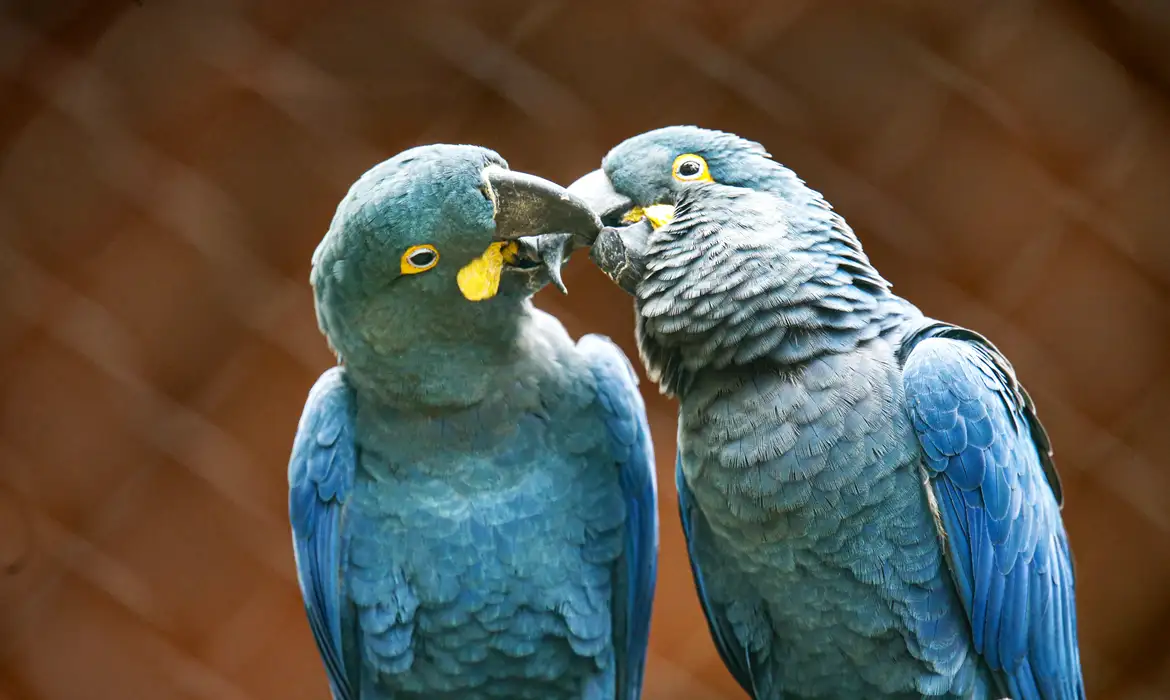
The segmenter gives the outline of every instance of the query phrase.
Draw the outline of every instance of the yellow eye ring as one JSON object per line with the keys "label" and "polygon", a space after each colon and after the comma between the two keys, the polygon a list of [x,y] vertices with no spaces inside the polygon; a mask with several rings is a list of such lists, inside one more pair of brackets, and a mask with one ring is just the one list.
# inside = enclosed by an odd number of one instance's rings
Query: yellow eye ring
{"label": "yellow eye ring", "polygon": [[696,154],[689,153],[678,156],[674,161],[672,168],[673,177],[677,180],[685,182],[701,181],[706,182],[713,182],[707,163],[702,157]]}
{"label": "yellow eye ring", "polygon": [[436,266],[439,261],[439,254],[436,248],[429,244],[411,246],[403,254],[400,261],[400,268],[401,274],[408,275],[424,272]]}

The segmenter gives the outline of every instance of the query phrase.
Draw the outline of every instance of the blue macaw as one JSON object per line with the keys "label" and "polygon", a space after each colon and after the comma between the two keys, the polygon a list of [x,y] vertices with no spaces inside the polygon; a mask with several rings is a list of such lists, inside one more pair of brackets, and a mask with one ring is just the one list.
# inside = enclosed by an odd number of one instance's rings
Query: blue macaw
{"label": "blue macaw", "polygon": [[[891,292],[842,216],[758,144],[725,132],[671,126],[634,137],[611,149],[600,168],[570,186],[608,225],[592,243],[592,259],[636,299],[638,345],[649,376],[680,401],[677,487],[694,579],[717,648],[735,679],[756,700],[811,698],[920,698],[1054,700],[1085,698],[1077,642],[1073,563],[1060,514],[1061,490],[1046,434],[1010,363],[988,340],[969,330],[934,320]],[[570,253],[577,245],[554,233],[543,247]]]}
{"label": "blue macaw", "polygon": [[574,344],[557,320],[533,307],[529,297],[556,275],[523,234],[597,230],[596,216],[552,182],[510,170],[500,155],[480,147],[437,145],[408,150],[370,169],[348,190],[313,258],[312,278],[319,324],[341,363],[323,374],[308,395],[289,464],[290,514],[298,577],[310,623],[335,700],[539,698],[574,700],[635,700],[642,687],[656,570],[658,527],[651,441],[634,371],[624,355],[606,338],[589,334]]}

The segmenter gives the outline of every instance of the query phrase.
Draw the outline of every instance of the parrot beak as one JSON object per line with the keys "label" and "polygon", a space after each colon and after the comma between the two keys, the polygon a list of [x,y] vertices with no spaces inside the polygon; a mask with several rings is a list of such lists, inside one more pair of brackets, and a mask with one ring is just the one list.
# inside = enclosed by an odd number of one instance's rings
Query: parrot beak
{"label": "parrot beak", "polygon": [[597,169],[583,176],[569,186],[568,192],[584,201],[601,220],[606,223],[616,223],[624,218],[633,207],[633,201],[617,192],[608,177],[603,170]]}
{"label": "parrot beak", "polygon": [[601,222],[588,204],[559,185],[537,176],[489,165],[483,172],[487,193],[495,206],[496,241],[517,241],[516,253],[508,263],[518,266],[533,262],[544,268],[550,279],[562,292],[566,292],[561,275],[561,268],[575,249],[591,245],[601,229]]}
{"label": "parrot beak", "polygon": [[594,263],[621,288],[631,295],[635,295],[638,286],[645,274],[649,236],[655,228],[649,219],[643,218],[638,222],[618,227],[607,227],[602,230],[591,247],[590,256]]}
{"label": "parrot beak", "polygon": [[568,233],[591,242],[600,230],[600,222],[589,204],[559,185],[537,176],[489,165],[484,172],[484,178],[491,191],[491,196],[495,205],[496,240],[504,241],[554,233]]}
{"label": "parrot beak", "polygon": [[659,205],[644,210],[634,206],[633,201],[617,192],[606,174],[599,169],[585,175],[569,186],[568,191],[587,203],[604,224],[616,224],[602,229],[592,243],[590,256],[596,265],[626,292],[633,295],[644,275],[649,236],[655,227],[662,225],[673,212],[673,206]]}
{"label": "parrot beak", "polygon": [[672,220],[675,207],[670,204],[657,204],[645,207],[635,206],[631,199],[617,192],[603,170],[596,170],[580,178],[567,188],[570,194],[578,197],[590,206],[604,224],[611,225],[637,223],[643,219],[648,219],[654,228],[660,227]]}

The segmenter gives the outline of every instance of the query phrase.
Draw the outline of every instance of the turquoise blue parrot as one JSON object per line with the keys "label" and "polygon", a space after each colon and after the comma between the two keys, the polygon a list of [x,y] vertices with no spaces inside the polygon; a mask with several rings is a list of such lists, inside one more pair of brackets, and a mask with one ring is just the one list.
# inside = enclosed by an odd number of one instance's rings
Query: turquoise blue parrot
{"label": "turquoise blue parrot", "polygon": [[658,529],[651,439],[633,368],[614,344],[591,334],[574,343],[557,320],[533,307],[529,297],[555,275],[525,234],[597,231],[596,216],[552,182],[511,170],[497,153],[480,147],[437,145],[408,150],[367,171],[346,194],[313,258],[312,277],[319,325],[340,361],[311,388],[297,432],[289,466],[289,505],[297,572],[309,621],[335,700],[540,698],[574,700],[633,700],[641,694],[656,573]]}
{"label": "turquoise blue parrot", "polygon": [[[728,133],[673,126],[634,137],[611,149],[599,169],[570,186],[608,225],[592,243],[591,258],[636,299],[638,347],[649,376],[679,401],[677,480],[679,506],[697,590],[719,653],[743,689],[755,700],[915,698],[1066,700],[1085,697],[1079,662],[1072,557],[1060,514],[1061,490],[1044,427],[1010,363],[988,340],[972,331],[925,317],[913,304],[893,294],[840,214],[759,145]],[[554,233],[544,248],[570,253],[578,244]]]}

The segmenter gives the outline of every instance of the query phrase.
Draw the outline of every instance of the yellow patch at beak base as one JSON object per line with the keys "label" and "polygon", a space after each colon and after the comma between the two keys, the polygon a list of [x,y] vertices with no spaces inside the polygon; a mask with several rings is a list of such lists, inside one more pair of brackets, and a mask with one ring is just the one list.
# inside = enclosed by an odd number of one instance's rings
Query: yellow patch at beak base
{"label": "yellow patch at beak base", "polygon": [[518,252],[518,245],[514,242],[495,242],[490,244],[482,255],[459,270],[457,274],[457,283],[462,294],[470,301],[481,301],[494,297],[498,291],[504,264],[513,260]]}
{"label": "yellow patch at beak base", "polygon": [[635,207],[628,212],[623,218],[623,222],[628,223],[635,223],[645,217],[650,222],[654,229],[658,229],[671,221],[674,215],[674,206],[667,204],[660,204],[647,207]]}

